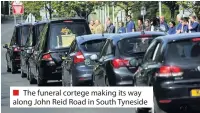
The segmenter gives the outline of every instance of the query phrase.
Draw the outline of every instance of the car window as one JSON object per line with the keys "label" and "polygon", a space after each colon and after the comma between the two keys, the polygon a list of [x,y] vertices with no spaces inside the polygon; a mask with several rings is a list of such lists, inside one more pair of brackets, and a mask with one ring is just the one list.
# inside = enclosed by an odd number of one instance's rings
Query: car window
{"label": "car window", "polygon": [[140,54],[142,53],[143,55],[146,51],[146,50],[150,44],[153,39],[154,38],[145,37],[147,38],[143,37],[145,38],[140,38],[130,37],[132,38],[128,38],[121,40],[117,43],[119,50],[120,54],[124,56],[130,57],[135,55]]}
{"label": "car window", "polygon": [[174,42],[168,44],[168,46],[165,59],[168,61],[179,62],[181,61],[190,63],[191,61],[195,60],[200,61],[200,38],[196,38],[192,39],[188,39]]}
{"label": "car window", "polygon": [[161,47],[162,47],[161,43],[158,42],[155,49],[152,60],[157,62],[161,62],[162,58],[162,57],[161,54],[162,56],[161,51]]}
{"label": "car window", "polygon": [[100,58],[106,55],[108,44],[109,46],[110,40],[106,40],[105,44],[103,46],[101,51],[100,52],[99,58]]}
{"label": "car window", "polygon": [[31,26],[29,25],[25,25],[27,26],[22,26],[21,31],[21,38],[22,36],[21,41],[21,45],[24,46],[27,40],[27,39],[29,36],[31,30]]}
{"label": "car window", "polygon": [[31,47],[33,42],[33,32],[31,30],[31,33],[30,33],[25,45],[25,47]]}
{"label": "car window", "polygon": [[54,49],[67,48],[71,45],[72,42],[75,38],[77,36],[89,34],[89,33],[86,29],[87,24],[83,22],[64,22],[62,23],[52,23],[50,26],[50,30],[49,47],[50,49]]}
{"label": "car window", "polygon": [[143,62],[145,63],[146,62],[154,60],[153,59],[154,50],[155,50],[157,44],[157,40],[154,40],[149,46],[146,51],[146,52],[144,56]]}
{"label": "car window", "polygon": [[48,24],[46,24],[46,25],[42,31],[41,32],[39,38],[40,36],[40,41],[38,46],[39,48],[37,49],[41,51],[43,48],[45,44],[46,33],[48,28]]}
{"label": "car window", "polygon": [[12,38],[11,39],[10,46],[14,45],[16,40],[16,26],[13,32]]}
{"label": "car window", "polygon": [[102,48],[106,41],[106,39],[100,39],[96,40],[92,40],[85,42],[81,44],[81,49],[82,47],[83,51],[88,52],[100,52]]}
{"label": "car window", "polygon": [[75,51],[75,40],[71,43],[70,48],[68,53],[71,53]]}

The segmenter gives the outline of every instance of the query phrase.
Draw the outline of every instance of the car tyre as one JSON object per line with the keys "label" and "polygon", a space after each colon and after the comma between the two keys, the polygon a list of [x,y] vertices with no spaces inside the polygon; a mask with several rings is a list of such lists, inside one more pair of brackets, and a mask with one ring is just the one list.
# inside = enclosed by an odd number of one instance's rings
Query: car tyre
{"label": "car tyre", "polygon": [[143,108],[144,109],[140,108],[136,108],[136,112],[134,113],[149,113],[149,110],[146,108],[147,109]]}
{"label": "car tyre", "polygon": [[42,76],[40,74],[42,73],[38,70],[37,69],[38,73],[37,80],[37,85],[40,86],[45,86],[47,84],[47,80],[43,79],[39,76]]}
{"label": "car tyre", "polygon": [[66,86],[66,84],[64,80],[64,71],[62,69],[62,86]]}
{"label": "car tyre", "polygon": [[157,101],[155,97],[155,94],[153,99],[154,103],[154,113],[168,113],[166,112],[161,109],[160,108],[158,105]]}
{"label": "car tyre", "polygon": [[23,71],[21,68],[21,77],[24,78],[28,76],[23,72]]}
{"label": "car tyre", "polygon": [[29,67],[28,68],[28,74],[27,78],[29,78],[29,83],[32,84],[37,84],[37,80],[31,75],[31,71]]}
{"label": "car tyre", "polygon": [[7,72],[11,72],[11,67],[10,69],[7,63]]}
{"label": "car tyre", "polygon": [[15,66],[14,67],[13,62],[11,62],[11,73],[14,74],[18,71],[17,70]]}
{"label": "car tyre", "polygon": [[104,85],[106,86],[110,86],[108,77],[106,76],[105,75],[105,80]]}
{"label": "car tyre", "polygon": [[27,69],[27,80],[30,80],[29,67],[28,65],[26,69]]}

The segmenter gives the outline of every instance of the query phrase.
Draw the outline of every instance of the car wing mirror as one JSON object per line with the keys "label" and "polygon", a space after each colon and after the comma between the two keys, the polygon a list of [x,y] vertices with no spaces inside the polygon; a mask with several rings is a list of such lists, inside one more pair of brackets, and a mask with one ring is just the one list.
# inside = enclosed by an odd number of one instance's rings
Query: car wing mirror
{"label": "car wing mirror", "polygon": [[139,64],[138,60],[137,60],[134,58],[129,61],[129,65],[135,67],[139,66]]}
{"label": "car wing mirror", "polygon": [[98,59],[98,55],[96,54],[94,54],[90,56],[90,59],[94,61],[96,61]]}

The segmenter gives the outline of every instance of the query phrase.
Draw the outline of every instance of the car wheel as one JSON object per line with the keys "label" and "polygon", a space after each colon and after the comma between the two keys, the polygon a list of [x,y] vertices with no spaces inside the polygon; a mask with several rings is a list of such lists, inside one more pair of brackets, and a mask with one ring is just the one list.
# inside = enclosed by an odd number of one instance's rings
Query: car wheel
{"label": "car wheel", "polygon": [[27,80],[30,80],[29,67],[28,65],[26,69],[27,69]]}
{"label": "car wheel", "polygon": [[11,67],[10,69],[7,63],[7,72],[11,72]]}
{"label": "car wheel", "polygon": [[136,109],[135,113],[149,113],[149,109],[145,108],[136,108]]}
{"label": "car wheel", "polygon": [[74,86],[72,76],[72,74],[70,74],[70,78],[69,85],[70,87]]}
{"label": "car wheel", "polygon": [[66,86],[66,85],[64,77],[64,71],[62,69],[62,86]]}
{"label": "car wheel", "polygon": [[38,72],[37,81],[37,85],[40,86],[45,86],[47,84],[47,80],[43,79],[39,76],[42,76],[39,74],[41,74],[39,70]]}
{"label": "car wheel", "polygon": [[32,76],[30,68],[28,66],[28,77],[27,78],[29,79],[29,83],[32,84],[37,84],[37,80]]}
{"label": "car wheel", "polygon": [[21,77],[24,78],[28,76],[23,72],[23,71],[21,68]]}
{"label": "car wheel", "polygon": [[155,94],[153,99],[154,103],[154,113],[168,113],[166,112],[161,109],[160,108],[158,105],[157,101],[155,97]]}
{"label": "car wheel", "polygon": [[105,81],[104,86],[110,86],[109,81],[107,76],[105,76]]}
{"label": "car wheel", "polygon": [[17,70],[15,66],[14,67],[13,62],[11,62],[11,73],[14,74],[18,71]]}

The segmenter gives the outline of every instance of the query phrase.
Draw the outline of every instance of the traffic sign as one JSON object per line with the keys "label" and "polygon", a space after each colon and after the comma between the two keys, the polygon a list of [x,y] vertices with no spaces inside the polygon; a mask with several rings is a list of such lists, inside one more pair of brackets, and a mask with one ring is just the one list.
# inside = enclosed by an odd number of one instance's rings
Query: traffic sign
{"label": "traffic sign", "polygon": [[22,2],[18,1],[14,1],[12,4],[12,10],[14,15],[20,15],[24,14],[24,6]]}

